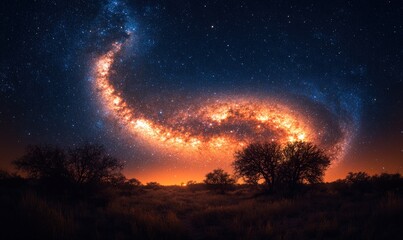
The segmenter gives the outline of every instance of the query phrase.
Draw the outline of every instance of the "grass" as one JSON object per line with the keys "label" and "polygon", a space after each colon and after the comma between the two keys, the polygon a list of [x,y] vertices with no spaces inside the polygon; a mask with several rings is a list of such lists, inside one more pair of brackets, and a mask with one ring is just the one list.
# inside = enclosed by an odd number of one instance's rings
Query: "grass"
{"label": "grass", "polygon": [[385,239],[401,237],[403,233],[403,199],[400,191],[372,192],[361,193],[335,190],[331,184],[324,184],[318,187],[314,187],[298,195],[286,198],[279,196],[259,194],[254,190],[243,187],[238,187],[224,194],[215,193],[200,187],[195,190],[187,187],[165,187],[153,188],[141,187],[128,194],[123,194],[115,189],[106,189],[90,198],[82,199],[67,198],[63,195],[55,197],[31,187],[10,188],[4,186],[0,187],[0,204],[2,208],[0,215],[2,229],[0,239],[170,239]]}

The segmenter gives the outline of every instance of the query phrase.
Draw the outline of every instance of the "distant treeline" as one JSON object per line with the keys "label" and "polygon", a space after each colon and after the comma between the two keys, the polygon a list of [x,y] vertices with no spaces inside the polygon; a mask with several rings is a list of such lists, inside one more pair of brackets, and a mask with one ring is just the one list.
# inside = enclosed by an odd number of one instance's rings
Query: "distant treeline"
{"label": "distant treeline", "polygon": [[[23,156],[12,162],[19,172],[11,173],[4,171],[0,171],[0,180],[1,184],[17,185],[31,183],[48,191],[59,192],[74,191],[89,192],[108,187],[120,189],[128,194],[132,191],[136,191],[140,189],[157,189],[162,186],[157,182],[150,182],[143,184],[136,178],[127,179],[121,172],[124,166],[122,162],[108,154],[103,146],[95,144],[86,144],[74,148],[64,149],[56,146],[46,145],[29,146]],[[242,178],[243,182],[242,186],[261,190],[264,192],[280,194],[292,194],[297,193],[306,188],[307,184],[316,185],[321,183],[325,171],[330,164],[330,159],[323,151],[311,143],[303,142],[294,142],[283,146],[275,142],[266,143],[252,143],[240,151],[236,152],[233,164],[235,172],[233,176],[221,169],[216,169],[206,174],[204,181],[201,183],[191,180],[181,185],[193,190],[206,189],[223,193],[236,188],[237,179]],[[370,176],[364,172],[350,173],[344,179],[338,180],[330,184],[338,191],[375,191],[399,190],[403,184],[401,175],[384,173],[379,175]],[[23,173],[24,178],[18,173]]]}

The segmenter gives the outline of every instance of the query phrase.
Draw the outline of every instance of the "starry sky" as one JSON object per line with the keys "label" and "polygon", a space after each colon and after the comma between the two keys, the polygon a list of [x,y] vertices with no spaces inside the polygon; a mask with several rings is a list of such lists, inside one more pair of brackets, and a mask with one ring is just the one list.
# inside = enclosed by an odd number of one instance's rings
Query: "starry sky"
{"label": "starry sky", "polygon": [[0,70],[0,168],[9,168],[12,160],[22,155],[28,144],[54,144],[69,147],[86,142],[103,144],[109,152],[126,162],[125,173],[127,177],[136,177],[143,182],[156,181],[166,184],[178,184],[192,179],[200,181],[207,172],[219,166],[229,171],[234,151],[251,141],[273,139],[278,141],[295,138],[312,141],[327,150],[334,158],[334,165],[327,171],[325,180],[330,181],[343,177],[351,171],[403,173],[403,73],[402,69],[403,5],[401,1],[241,1],[147,1],[127,0],[83,1],[2,1],[0,9],[1,49]]}

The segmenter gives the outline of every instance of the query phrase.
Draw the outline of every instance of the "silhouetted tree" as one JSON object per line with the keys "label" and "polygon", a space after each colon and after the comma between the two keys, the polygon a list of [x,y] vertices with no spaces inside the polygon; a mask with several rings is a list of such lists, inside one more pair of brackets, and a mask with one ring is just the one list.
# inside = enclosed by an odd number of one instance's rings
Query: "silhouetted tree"
{"label": "silhouetted tree", "polygon": [[339,181],[345,184],[345,188],[346,192],[350,194],[352,193],[356,194],[356,193],[360,194],[364,192],[367,193],[371,193],[369,192],[381,194],[387,192],[392,192],[399,193],[403,190],[402,185],[403,187],[403,180],[402,176],[398,173],[392,174],[387,173],[383,173],[379,175],[375,175],[371,176],[365,172],[349,172],[345,179]]}
{"label": "silhouetted tree", "polygon": [[121,172],[123,165],[119,160],[113,157],[106,153],[105,149],[101,145],[89,144],[85,144],[85,145],[71,149],[68,152],[69,156],[68,161],[68,169],[74,182],[78,184],[94,184],[104,182],[109,182],[119,180],[117,179],[122,177]]}
{"label": "silhouetted tree", "polygon": [[288,143],[283,149],[284,157],[285,161],[283,162],[280,170],[280,174],[282,178],[282,182],[292,187],[304,183],[318,183],[323,181],[323,176],[326,170],[330,165],[330,159],[323,151],[313,144],[308,142],[297,141],[297,142]]}
{"label": "silhouetted tree", "polygon": [[379,191],[387,191],[391,190],[394,191],[399,192],[403,191],[403,180],[402,176],[398,173],[393,174],[383,173],[379,175],[374,175],[371,179],[371,181],[376,189]]}
{"label": "silhouetted tree", "polygon": [[111,185],[115,187],[115,189],[118,189],[122,195],[129,196],[130,196],[135,193],[138,193],[141,188],[139,187],[142,185],[140,181],[139,180],[135,178],[127,179],[122,175],[122,178],[117,178],[117,181],[113,182],[111,182]]}
{"label": "silhouetted tree", "polygon": [[348,188],[353,191],[354,195],[355,194],[363,192],[367,192],[370,191],[371,187],[371,177],[365,172],[349,172],[344,181],[346,183]]}
{"label": "silhouetted tree", "polygon": [[134,178],[131,178],[126,181],[129,185],[130,185],[134,187],[138,187],[142,185],[142,184],[138,179]]}
{"label": "silhouetted tree", "polygon": [[51,183],[59,184],[64,183],[70,179],[70,174],[68,170],[68,165],[67,158],[66,154],[64,150],[56,147],[46,145],[44,146],[29,146],[27,147],[25,155],[18,159],[13,162],[17,169],[21,170],[28,174],[29,177],[33,179],[45,181]]}
{"label": "silhouetted tree", "polygon": [[322,181],[324,172],[330,164],[330,159],[323,151],[311,143],[303,142],[297,142],[289,143],[283,148],[277,142],[269,142],[265,143],[252,143],[242,150],[235,153],[235,160],[233,164],[236,174],[244,178],[246,183],[256,183],[261,180],[264,180],[270,190],[277,189],[280,185],[292,188],[299,184],[306,183],[317,183]]}
{"label": "silhouetted tree", "polygon": [[188,182],[187,180],[186,187],[193,192],[197,190],[205,190],[205,185],[202,183],[197,183],[197,181],[191,180],[189,180]]}
{"label": "silhouetted tree", "polygon": [[147,182],[146,184],[146,188],[154,189],[158,189],[162,187],[161,186],[158,182]]}
{"label": "silhouetted tree", "polygon": [[205,179],[204,182],[207,186],[209,188],[215,190],[219,190],[223,193],[231,187],[236,181],[226,172],[222,169],[216,169],[211,172],[207,174]]}
{"label": "silhouetted tree", "polygon": [[346,185],[347,189],[346,193],[353,194],[360,194],[364,192],[370,192],[370,191],[373,186],[371,185],[373,185],[371,180],[375,178],[376,177],[372,177],[365,172],[349,172],[344,181]]}
{"label": "silhouetted tree", "polygon": [[349,172],[345,179],[345,182],[352,185],[357,184],[367,183],[370,181],[371,177],[365,172],[359,172],[353,173],[355,172]]}
{"label": "silhouetted tree", "polygon": [[250,184],[257,184],[259,180],[263,179],[271,190],[275,184],[278,180],[279,169],[282,162],[283,158],[281,147],[278,143],[274,142],[269,142],[267,143],[252,143],[242,150],[235,153],[235,160],[233,164],[234,169],[236,174],[243,177],[245,181]]}
{"label": "silhouetted tree", "polygon": [[105,181],[105,182],[112,186],[117,187],[121,187],[119,188],[125,187],[126,183],[127,185],[127,180],[125,176],[123,174],[119,173],[116,173]]}
{"label": "silhouetted tree", "polygon": [[123,165],[116,159],[107,154],[103,147],[99,145],[89,144],[71,149],[67,151],[57,147],[47,146],[29,146],[26,151],[25,155],[13,162],[17,169],[21,170],[27,173],[30,178],[36,179],[57,186],[63,183],[70,183],[79,185],[83,185],[115,182],[122,178],[121,171]]}
{"label": "silhouetted tree", "polygon": [[188,180],[190,181],[187,181],[186,186],[189,186],[197,184],[197,181],[192,180]]}

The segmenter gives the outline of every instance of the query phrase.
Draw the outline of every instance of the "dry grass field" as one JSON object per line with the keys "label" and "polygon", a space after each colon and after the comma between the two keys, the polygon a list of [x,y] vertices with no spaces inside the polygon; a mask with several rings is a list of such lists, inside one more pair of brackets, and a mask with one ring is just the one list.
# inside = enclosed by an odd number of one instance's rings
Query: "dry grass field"
{"label": "dry grass field", "polygon": [[171,186],[138,187],[134,189],[106,188],[91,194],[72,195],[68,193],[49,194],[46,190],[24,183],[2,184],[0,189],[1,219],[0,239],[395,239],[403,235],[403,200],[400,188],[396,189],[374,190],[375,189],[358,190],[341,183],[330,183],[306,187],[298,193],[287,197],[263,193],[257,189],[240,185],[223,194],[209,190],[202,184],[185,187]]}

